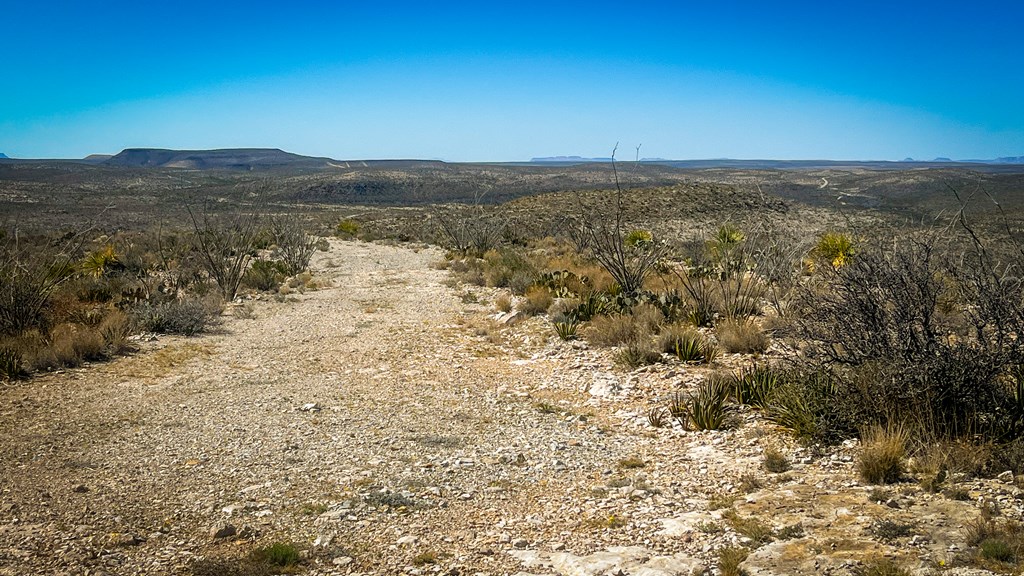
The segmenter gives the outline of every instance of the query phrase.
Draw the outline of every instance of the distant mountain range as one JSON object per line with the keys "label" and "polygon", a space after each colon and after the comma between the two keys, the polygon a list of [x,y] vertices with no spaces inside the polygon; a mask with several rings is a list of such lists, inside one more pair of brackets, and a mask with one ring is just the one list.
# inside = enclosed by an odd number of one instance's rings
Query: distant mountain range
{"label": "distant mountain range", "polygon": [[555,156],[551,157],[535,157],[530,160],[531,163],[572,163],[595,162],[611,162],[613,158],[591,158],[576,156]]}
{"label": "distant mountain range", "polygon": [[4,154],[4,153],[0,153],[0,159],[5,159],[9,157]]}
{"label": "distant mountain range", "polygon": [[[93,154],[79,160],[62,160],[103,166],[141,168],[170,168],[200,170],[265,170],[280,169],[325,170],[361,168],[407,168],[413,166],[444,165],[442,161],[397,159],[391,160],[367,160],[345,161],[322,157],[312,157],[291,153],[278,149],[254,148],[201,150],[182,150],[147,148],[128,148],[115,155]],[[1024,156],[1010,156],[987,160],[953,160],[941,157],[930,161],[920,161],[909,158],[898,161],[779,160],[761,159],[727,159],[673,160],[661,158],[643,158],[640,162],[687,169],[718,168],[747,169],[807,169],[851,166],[872,169],[885,169],[911,166],[934,166],[978,164],[1013,170],[1024,164]],[[506,164],[560,166],[593,163],[608,163],[614,159],[607,157],[567,156],[534,157],[528,162],[510,162]],[[0,160],[7,162],[41,162],[45,160],[12,159],[0,152]]]}

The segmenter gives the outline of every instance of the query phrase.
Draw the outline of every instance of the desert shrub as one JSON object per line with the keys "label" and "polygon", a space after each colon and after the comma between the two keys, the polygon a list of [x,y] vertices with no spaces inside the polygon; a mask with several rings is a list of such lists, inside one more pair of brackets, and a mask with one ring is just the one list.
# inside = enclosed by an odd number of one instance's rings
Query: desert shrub
{"label": "desert shrub", "polygon": [[201,300],[193,298],[182,300],[177,300],[156,304],[146,303],[137,307],[133,311],[135,322],[145,331],[168,334],[176,334],[191,336],[205,332],[215,322],[220,311],[210,304]]}
{"label": "desert shrub", "polygon": [[300,555],[296,546],[290,543],[284,543],[278,542],[254,551],[253,556],[255,559],[263,561],[270,565],[283,568],[297,565],[300,560]]}
{"label": "desert shrub", "polygon": [[482,198],[478,196],[474,206],[444,210],[438,209],[434,211],[433,216],[442,244],[455,251],[464,255],[480,256],[500,245],[508,225],[508,219],[494,209],[483,206],[480,202]]}
{"label": "desert shrub", "polygon": [[497,311],[505,313],[511,311],[512,307],[512,300],[508,294],[502,293],[496,298],[494,304]]}
{"label": "desert shrub", "polygon": [[670,413],[680,421],[686,429],[693,428],[699,430],[717,430],[723,427],[732,411],[727,402],[729,395],[729,387],[723,380],[716,378],[710,378],[699,385],[695,393],[685,396],[678,394],[674,397],[669,407]]}
{"label": "desert shrub", "polygon": [[766,291],[755,276],[740,272],[726,279],[718,281],[716,285],[719,302],[717,307],[725,318],[742,321],[761,313],[761,306],[760,301]]}
{"label": "desert shrub", "polygon": [[906,523],[884,519],[875,522],[867,529],[870,533],[881,541],[890,542],[910,536],[915,526],[913,523]]}
{"label": "desert shrub", "polygon": [[307,270],[313,255],[317,248],[317,239],[306,232],[304,225],[298,215],[291,214],[271,218],[270,229],[274,244],[273,257],[281,262],[284,266],[286,275],[293,276]]}
{"label": "desert shrub", "polygon": [[862,434],[861,451],[858,458],[858,472],[863,481],[875,484],[886,484],[898,482],[905,472],[904,459],[906,455],[907,433],[903,429],[894,427],[889,429],[884,429],[880,427],[874,427]]}
{"label": "desert shrub", "polygon": [[749,320],[741,321],[730,319],[717,324],[715,328],[718,341],[725,350],[731,353],[764,353],[768,347],[768,337],[757,323]]}
{"label": "desert shrub", "polygon": [[[954,438],[978,435],[1003,442],[1024,435],[1024,386],[1013,374],[1013,369],[1024,363],[1024,341],[1014,335],[1024,333],[1024,310],[1020,280],[1007,274],[1008,267],[996,263],[979,242],[959,257],[948,256],[941,236],[930,235],[919,238],[901,238],[890,247],[860,246],[856,258],[844,260],[842,266],[822,268],[816,279],[797,292],[796,326],[800,339],[808,344],[806,357],[813,363],[830,366],[840,398],[838,409],[850,411],[860,405],[861,424],[902,424],[921,435]],[[960,302],[951,313],[950,301]]]}
{"label": "desert shrub", "polygon": [[545,313],[551,306],[553,302],[553,297],[546,287],[533,287],[527,291],[525,297],[519,304],[519,309],[524,313],[530,315],[536,315]]}
{"label": "desert shrub", "polygon": [[277,260],[256,259],[245,273],[242,279],[242,284],[249,288],[260,291],[269,291],[276,290],[288,274],[288,267],[284,262]]}
{"label": "desert shrub", "polygon": [[597,316],[592,319],[584,334],[588,341],[599,346],[617,346],[637,339],[641,333],[632,315],[616,314],[607,316]]}
{"label": "desert shrub", "polygon": [[488,250],[483,256],[483,272],[486,285],[494,287],[508,287],[516,294],[523,294],[534,285],[539,274],[535,266],[522,254],[515,250],[506,248]]}
{"label": "desert shrub", "polygon": [[636,368],[657,363],[661,361],[661,355],[646,338],[631,341],[616,354],[615,359],[617,363],[628,368]]}
{"label": "desert shrub", "polygon": [[723,513],[723,517],[737,533],[749,539],[758,545],[767,543],[771,541],[775,538],[775,533],[772,527],[756,518],[752,517],[744,518],[739,515],[733,508]]}
{"label": "desert shrub", "polygon": [[690,274],[679,274],[680,283],[683,288],[686,302],[686,320],[695,326],[700,327],[710,326],[714,320],[718,305],[713,281],[705,276]]}
{"label": "desert shrub", "polygon": [[636,305],[632,308],[631,313],[636,324],[643,333],[656,334],[660,331],[666,317],[656,305],[647,302]]}
{"label": "desert shrub", "polygon": [[224,215],[214,215],[207,205],[200,215],[193,211],[191,206],[187,206],[194,232],[194,245],[198,252],[200,261],[209,276],[217,285],[225,301],[233,300],[255,251],[261,241],[262,232],[260,224],[265,206],[266,194],[265,189],[254,190],[255,200],[248,211]]}
{"label": "desert shrub", "polygon": [[352,239],[357,237],[361,229],[360,223],[352,219],[345,219],[338,223],[335,229],[335,236],[344,239]]}

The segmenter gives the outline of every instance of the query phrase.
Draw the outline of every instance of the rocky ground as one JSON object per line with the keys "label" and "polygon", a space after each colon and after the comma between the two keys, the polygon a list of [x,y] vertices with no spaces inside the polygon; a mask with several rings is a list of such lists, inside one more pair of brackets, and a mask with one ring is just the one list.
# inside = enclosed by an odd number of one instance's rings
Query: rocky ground
{"label": "rocky ground", "polygon": [[[192,339],[160,337],[131,357],[2,386],[0,403],[0,574],[227,574],[253,550],[277,542],[293,542],[305,556],[299,571],[310,574],[393,574],[684,575],[715,569],[720,548],[741,545],[754,550],[742,566],[751,574],[849,574],[870,559],[886,556],[921,574],[944,567],[966,546],[963,526],[994,501],[1007,517],[1021,517],[1024,495],[1009,479],[961,482],[960,500],[924,491],[913,481],[879,489],[859,483],[854,468],[855,444],[824,451],[801,448],[753,412],[741,412],[733,429],[706,433],[650,425],[646,413],[677,389],[695,386],[708,369],[669,363],[628,373],[615,367],[609,351],[559,340],[545,320],[494,318],[492,289],[451,286],[447,273],[430,266],[442,257],[436,250],[336,241],[314,261],[314,272],[334,287],[250,303],[252,315],[228,313],[216,333]],[[764,450],[780,449],[793,464],[786,472],[770,473],[762,468]],[[725,356],[718,367],[736,367],[750,359]]]}

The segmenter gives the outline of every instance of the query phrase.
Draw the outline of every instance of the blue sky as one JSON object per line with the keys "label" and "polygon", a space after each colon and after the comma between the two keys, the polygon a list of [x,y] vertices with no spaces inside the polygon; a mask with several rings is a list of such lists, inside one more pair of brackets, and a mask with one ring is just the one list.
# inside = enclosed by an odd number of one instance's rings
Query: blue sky
{"label": "blue sky", "polygon": [[298,153],[339,158],[440,158],[452,161],[512,161],[552,155],[607,156],[617,141],[626,150],[642,143],[642,156],[670,158],[802,158],[873,159],[990,158],[1024,153],[1024,2],[838,3],[701,2],[598,3],[521,2],[498,5],[470,3],[214,2],[0,2],[0,151],[16,157],[78,157],[136,147],[194,148],[277,147]]}

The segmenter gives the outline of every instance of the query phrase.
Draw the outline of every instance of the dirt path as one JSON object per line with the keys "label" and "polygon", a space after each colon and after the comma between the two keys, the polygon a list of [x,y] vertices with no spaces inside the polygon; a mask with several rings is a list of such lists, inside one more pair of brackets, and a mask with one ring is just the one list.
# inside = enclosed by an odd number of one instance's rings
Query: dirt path
{"label": "dirt path", "polygon": [[[763,513],[775,529],[802,521],[809,534],[782,573],[814,573],[823,567],[815,542],[836,539],[830,514],[841,507],[858,536],[875,515],[898,514],[953,514],[929,498],[913,498],[898,511],[869,501],[853,479],[848,452],[805,457],[750,417],[736,430],[701,433],[649,428],[646,409],[676,387],[701,378],[698,370],[674,366],[613,375],[607,354],[560,342],[539,318],[502,330],[484,320],[490,309],[463,290],[446,286],[447,273],[430,267],[440,252],[336,241],[329,252],[318,255],[312,269],[335,287],[298,295],[292,302],[257,301],[254,319],[227,318],[219,333],[194,339],[162,338],[135,356],[12,385],[0,392],[0,574],[215,574],[254,549],[275,542],[293,542],[308,555],[304,570],[310,574],[388,573],[511,574],[518,572],[596,574],[609,566],[647,566],[647,574],[682,574],[712,562],[718,546],[750,542],[723,526],[708,500],[719,494],[735,494],[743,514]],[[794,472],[740,491],[740,475],[757,471],[766,445],[780,445],[795,458]],[[840,568],[872,545],[835,559]],[[932,535],[923,541],[941,550],[949,540]],[[774,566],[786,550],[772,550],[763,563]]]}
{"label": "dirt path", "polygon": [[527,398],[516,401],[502,393],[531,376],[511,363],[490,361],[479,353],[489,343],[466,336],[469,330],[458,324],[466,309],[452,289],[441,284],[447,275],[428,266],[440,253],[341,242],[314,264],[336,287],[299,296],[297,303],[258,302],[255,320],[228,319],[219,334],[193,339],[163,338],[152,350],[110,363],[43,377],[4,390],[0,481],[4,494],[0,535],[0,573],[26,573],[67,567],[69,574],[104,568],[113,574],[184,572],[195,555],[232,555],[245,546],[212,541],[210,530],[229,523],[260,542],[293,541],[306,549],[316,539],[332,541],[316,556],[388,572],[408,564],[411,556],[431,552],[452,560],[469,554],[501,571],[518,562],[505,555],[488,556],[483,537],[511,519],[505,511],[533,509],[538,481],[549,485],[542,491],[560,497],[574,488],[563,461],[557,473],[543,474],[545,464],[555,466],[553,454],[572,443],[575,460],[599,468],[615,450],[596,426],[533,408]]}

